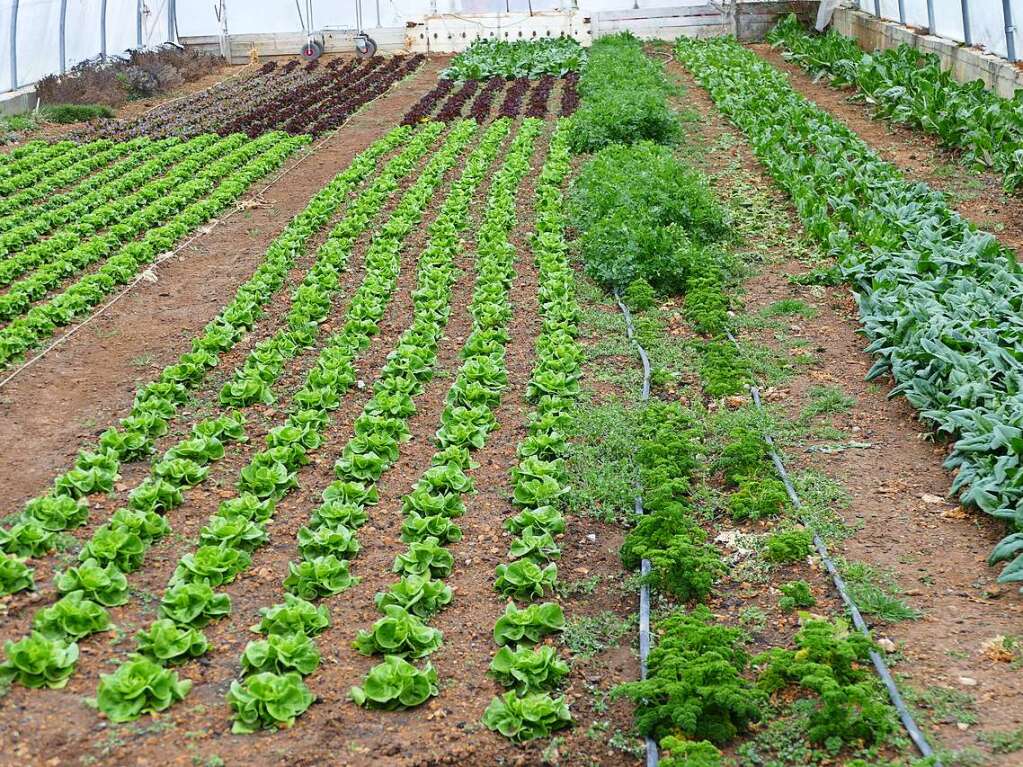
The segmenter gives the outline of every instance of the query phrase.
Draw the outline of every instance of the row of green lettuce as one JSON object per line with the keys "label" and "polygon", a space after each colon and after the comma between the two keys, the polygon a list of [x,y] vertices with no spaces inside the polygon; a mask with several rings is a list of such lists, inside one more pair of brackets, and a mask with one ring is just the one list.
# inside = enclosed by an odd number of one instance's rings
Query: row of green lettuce
{"label": "row of green lettuce", "polygon": [[[577,341],[579,311],[575,296],[574,277],[564,233],[565,217],[561,187],[571,168],[567,126],[563,121],[552,137],[536,193],[536,229],[531,242],[539,277],[538,300],[542,325],[536,344],[535,362],[525,395],[533,407],[528,417],[528,435],[517,445],[518,463],[511,469],[512,503],[520,510],[503,524],[513,536],[505,564],[497,565],[494,588],[512,600],[494,627],[494,640],[500,647],[492,661],[489,672],[508,692],[494,698],[484,713],[483,724],[518,742],[546,736],[573,723],[565,696],[551,696],[569,673],[569,667],[553,645],[539,643],[544,636],[564,626],[563,610],[555,602],[539,602],[557,586],[557,568],[553,561],[562,554],[555,537],[564,532],[567,524],[557,506],[568,487],[563,455],[567,447],[565,434],[579,390],[583,352]],[[514,601],[528,602],[521,610]]]}
{"label": "row of green lettuce", "polygon": [[904,180],[896,169],[879,158],[857,135],[792,90],[785,76],[732,40],[678,41],[676,54],[710,92],[718,106],[750,137],[754,150],[774,178],[791,196],[806,230],[834,256],[854,289],[870,352],[879,356],[868,376],[890,375],[897,381],[891,396],[904,395],[936,432],[954,439],[946,466],[957,471],[951,490],[963,501],[1009,524],[1010,534],[992,551],[990,562],[1009,561],[998,579],[1003,582],[1023,581],[1023,535],[1015,531],[1023,520],[1023,468],[1020,463],[1023,338],[1018,328],[1023,292],[1023,272],[1012,252],[1002,248],[994,237],[978,230],[952,210],[942,196],[925,185]]}
{"label": "row of green lettuce", "polygon": [[[55,604],[37,612],[33,626],[51,642],[80,639],[110,626],[105,607],[127,604],[129,596],[126,575],[141,569],[147,548],[171,531],[165,514],[184,503],[184,492],[205,480],[211,464],[225,456],[225,443],[244,439],[244,415],[230,408],[221,416],[201,421],[192,428],[191,436],[175,443],[152,465],[151,475],[130,493],[127,508],[120,509],[87,540],[79,554],[81,564],[57,575],[57,591],[65,595]],[[259,352],[285,349],[289,357],[315,344],[318,325],[325,321],[331,309],[331,296],[338,291],[338,279],[356,239],[366,230],[395,188],[399,179],[410,174],[444,128],[440,124],[428,126],[408,141],[409,131],[393,132],[353,165],[357,177],[376,165],[375,158],[407,140],[407,147],[383,168],[378,176],[346,209],[346,214],[319,249],[313,266],[296,290],[283,328],[254,346],[240,370],[259,372],[268,392],[283,370],[283,365],[274,365]],[[200,534],[200,546],[190,560],[191,567],[213,567],[226,556],[222,549],[240,544],[251,548],[267,541],[261,525],[239,514],[215,516]],[[316,392],[307,390],[294,395],[295,411],[286,424],[271,429],[266,438],[270,451],[287,448],[297,440],[311,449],[309,432],[322,418],[320,413],[302,407],[304,393],[315,404],[322,400]],[[63,496],[58,505],[74,511],[74,519],[56,517],[50,527],[62,527],[84,522],[87,506]],[[40,528],[36,519],[7,530],[8,543],[25,543],[28,531]],[[165,386],[165,393],[181,406],[188,392],[179,384]],[[172,627],[164,620],[153,627],[149,637],[176,637]],[[116,471],[116,459],[133,456],[106,453],[106,470]],[[258,398],[239,402],[232,396],[226,404],[248,405]],[[174,660],[163,651],[154,650],[157,659]],[[24,640],[42,648],[46,645],[37,637]],[[354,374],[346,376],[348,385],[354,382]],[[349,186],[346,182],[337,187],[338,192]],[[252,360],[263,360],[260,368]]]}
{"label": "row of green lettuce", "polygon": [[[0,255],[6,257],[56,228],[66,224],[117,198],[109,193],[120,188],[120,195],[137,188],[149,175],[136,175],[139,169],[170,148],[181,144],[181,139],[173,138],[152,141],[146,137],[124,142],[101,141],[91,144],[84,156],[37,180],[30,186],[4,198],[0,205]],[[131,182],[120,182],[125,175],[133,175]]]}
{"label": "row of green lettuce", "polygon": [[502,169],[494,176],[476,243],[476,285],[469,307],[473,327],[461,351],[462,362],[449,388],[436,437],[437,449],[429,467],[402,500],[402,536],[409,548],[396,556],[392,570],[402,578],[377,597],[377,606],[385,616],[355,637],[355,648],[363,654],[383,656],[382,662],[371,668],[362,684],[351,689],[351,698],[360,705],[391,710],[418,705],[439,692],[437,672],[429,661],[419,668],[412,661],[425,658],[442,646],[442,633],[426,622],[435,612],[452,601],[452,592],[442,581],[452,573],[455,557],[445,547],[463,536],[454,520],[466,512],[464,496],[475,488],[467,472],[473,468],[472,453],[484,447],[488,433],[498,426],[494,412],[508,383],[506,355],[512,311],[509,291],[515,276],[516,248],[509,239],[516,222],[517,197],[521,182],[531,170],[531,159],[544,126],[541,120],[526,119],[509,149]]}
{"label": "row of green lettuce", "polygon": [[[192,177],[173,187],[110,227],[110,236],[118,240],[113,246],[104,238],[56,257],[54,262],[42,268],[38,278],[28,277],[24,287],[12,286],[11,300],[21,311],[0,331],[0,366],[7,366],[63,327],[84,316],[119,287],[132,281],[142,269],[231,205],[257,180],[281,165],[293,153],[309,141],[308,136],[291,136],[281,133],[268,133],[253,140],[239,135],[216,140],[204,151],[212,153],[206,160],[207,164],[194,167]],[[54,296],[46,298],[46,292],[59,285],[62,280],[101,260],[102,266],[73,282]],[[29,308],[28,303],[44,298]]]}
{"label": "row of green lettuce", "polygon": [[[30,500],[14,524],[0,530],[0,548],[6,556],[0,563],[0,592],[9,593],[33,587],[33,570],[23,558],[44,556],[58,545],[60,533],[87,522],[89,494],[112,491],[122,463],[143,460],[155,451],[155,440],[166,434],[176,413],[202,385],[208,371],[219,364],[217,352],[226,352],[262,315],[261,306],[269,296],[255,292],[279,287],[305,240],[334,214],[351,190],[377,167],[378,159],[406,142],[410,146],[382,170],[378,179],[349,206],[345,216],[318,251],[316,262],[294,293],[284,327],[254,346],[220,394],[221,404],[242,407],[258,401],[274,402],[271,387],[283,371],[283,360],[315,344],[318,326],[325,321],[353,240],[366,230],[401,176],[410,173],[436,137],[437,129],[424,130],[410,143],[410,130],[399,128],[361,154],[319,194],[267,251],[268,260],[238,292],[236,299],[194,344],[192,350],[139,392],[132,411],[119,428],[107,429],[93,448],[81,451],[72,469],[56,478],[50,491]],[[175,442],[152,466],[149,476],[129,493],[127,508],[97,530],[83,551],[83,558],[103,552],[87,570],[103,570],[109,563],[126,557],[137,570],[146,545],[128,521],[150,519],[149,528],[157,531],[150,515],[169,511],[183,503],[183,491],[204,479],[208,464],[225,456],[224,442],[243,438],[244,415],[227,411],[230,427],[199,423],[188,438]]]}
{"label": "row of green lettuce", "polygon": [[[297,474],[323,444],[324,434],[345,393],[356,383],[354,361],[370,344],[397,288],[402,243],[416,227],[447,171],[454,166],[477,129],[469,120],[454,126],[373,240],[366,255],[363,280],[349,301],[344,320],[322,347],[298,392],[293,396],[284,426],[269,433],[266,448],[252,456],[236,480],[237,496],[223,501],[195,542],[195,549],[182,555],[164,591],[158,609],[159,617],[139,636],[161,633],[172,634],[176,644],[187,648],[183,659],[201,656],[208,648],[198,632],[210,623],[232,614],[231,597],[223,589],[251,567],[253,552],[267,543],[264,527],[272,518],[277,505],[294,491],[298,483]],[[100,711],[114,721],[123,721],[167,708],[188,693],[189,683],[181,680],[169,667],[175,658],[155,660],[139,653],[122,662],[112,674],[101,674],[95,701]],[[241,722],[253,723],[268,712],[279,712],[294,701],[301,689],[287,684],[284,689],[260,683],[265,679],[256,674],[230,698]],[[297,613],[318,612],[308,601],[296,597],[294,601],[268,609],[258,629],[265,634],[278,633],[266,627],[288,621]],[[240,535],[208,544],[204,537],[218,520],[235,521],[240,515],[248,524]],[[328,526],[318,531],[307,530],[310,556],[326,555],[338,542]],[[318,576],[314,569],[288,581],[291,592],[317,587],[302,576]]]}
{"label": "row of green lettuce", "polygon": [[[36,216],[14,214],[19,224],[0,235],[0,286],[11,286],[0,298],[0,319],[7,320],[17,316],[77,267],[87,266],[91,259],[102,257],[148,228],[148,221],[159,212],[152,204],[198,176],[210,163],[243,144],[237,137],[230,141],[207,135],[187,142],[154,142],[137,147],[128,159],[92,176],[72,191],[80,193],[59,208],[44,207]],[[95,188],[92,183],[104,178],[108,180]]]}
{"label": "row of green lettuce", "polygon": [[[428,227],[429,240],[419,259],[418,284],[413,293],[413,321],[389,356],[373,386],[373,395],[355,422],[354,434],[345,445],[334,469],[336,479],[323,493],[323,502],[296,536],[300,559],[289,562],[289,574],[283,585],[290,594],[285,602],[262,610],[263,616],[282,615],[301,606],[307,618],[297,625],[278,620],[268,626],[266,639],[250,644],[241,657],[243,680],[234,682],[227,698],[236,712],[235,731],[245,732],[268,726],[288,726],[314,699],[302,679],[317,670],[320,655],[314,637],[330,625],[329,606],[310,604],[346,590],[358,580],[350,573],[350,562],[359,552],[358,530],[369,520],[369,507],[378,502],[377,482],[399,458],[401,444],[409,439],[408,421],[416,411],[415,397],[422,393],[436,366],[438,346],[451,313],[452,288],[457,272],[455,260],[468,224],[471,202],[510,132],[510,120],[495,121],[467,159],[461,176],[454,182],[435,219]],[[370,691],[366,697],[355,697],[362,704],[371,699],[383,707],[418,704],[435,691],[425,675],[400,656],[428,645],[433,633],[418,621],[451,600],[451,590],[428,573],[409,571],[390,591],[377,594],[377,601],[388,615],[373,636],[391,643],[385,663],[373,670],[364,687]],[[403,540],[423,542],[441,519],[412,513],[402,530]],[[451,475],[453,470],[436,460],[428,479]],[[460,451],[455,447],[440,457],[446,458]],[[284,710],[280,704],[286,700],[295,703]]]}
{"label": "row of green lettuce", "polygon": [[948,148],[962,152],[964,159],[973,166],[993,169],[1004,176],[1004,188],[1011,193],[1023,183],[1023,116],[1018,98],[1006,99],[987,89],[981,79],[964,84],[957,81],[950,70],[943,68],[937,54],[925,53],[906,44],[866,54],[855,40],[832,30],[823,35],[812,35],[801,26],[794,15],[789,15],[769,33],[768,40],[783,49],[783,56],[817,76],[824,76],[836,87],[855,86],[859,98],[868,101],[877,116],[932,133]]}

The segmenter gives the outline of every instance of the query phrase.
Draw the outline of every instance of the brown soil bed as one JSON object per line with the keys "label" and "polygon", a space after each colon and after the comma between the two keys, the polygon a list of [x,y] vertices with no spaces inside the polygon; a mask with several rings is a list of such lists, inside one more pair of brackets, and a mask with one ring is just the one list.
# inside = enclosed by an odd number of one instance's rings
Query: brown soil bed
{"label": "brown soil bed", "polygon": [[[277,506],[269,544],[255,554],[251,568],[226,589],[233,601],[232,616],[207,628],[212,651],[180,672],[197,683],[189,698],[161,716],[122,726],[112,725],[83,704],[103,674],[131,649],[133,632],[154,617],[160,593],[174,565],[224,496],[268,429],[282,420],[286,399],[269,408],[250,408],[249,444],[232,448],[173,516],[174,533],[150,550],[144,569],[131,576],[135,599],[111,612],[122,633],[84,640],[79,670],[64,690],[28,690],[17,686],[1,700],[0,764],[184,764],[322,764],[326,762],[358,765],[539,764],[545,743],[522,748],[485,729],[478,720],[498,688],[484,675],[495,647],[490,633],[504,603],[493,590],[494,566],[505,559],[508,539],[500,525],[510,513],[508,476],[529,408],[524,398],[539,321],[536,305],[536,272],[528,244],[536,179],[547,138],[543,138],[519,195],[519,221],[513,235],[519,270],[511,291],[515,318],[507,359],[511,383],[496,414],[501,425],[475,457],[480,466],[471,472],[479,492],[467,498],[463,542],[453,545],[455,602],[431,622],[445,632],[445,646],[432,658],[441,677],[441,696],[408,712],[366,712],[347,700],[347,692],[374,662],[350,648],[356,631],[377,619],[372,594],[391,581],[390,564],[400,549],[398,501],[427,466],[435,448],[431,440],[470,325],[468,307],[474,282],[472,245],[489,179],[477,194],[453,298],[453,312],[439,351],[440,374],[426,386],[410,424],[414,437],[379,485],[381,500],[358,535],[363,548],[352,566],[363,582],[327,602],[334,625],[317,640],[324,661],[308,683],[320,700],[288,731],[250,736],[231,735],[229,710],[224,699],[259,608],[278,601],[287,562],[295,556],[295,534],[317,503],[386,355],[410,320],[410,294],[426,227],[444,196],[442,189],[404,252],[398,291],[376,337],[357,365],[366,389],[353,389],[335,414],[325,442],[299,476],[299,489]],[[270,188],[257,205],[195,241],[182,262],[167,262],[156,285],[142,287],[96,323],[104,333],[83,332],[71,339],[64,350],[27,371],[2,392],[7,439],[4,460],[17,468],[5,477],[8,497],[22,499],[35,493],[70,462],[78,445],[89,441],[129,406],[136,385],[175,357],[249,271],[268,242],[305,200],[373,139],[390,128],[441,68],[432,62],[370,110],[358,115],[304,164],[312,178],[300,195],[296,173]],[[635,677],[637,668],[627,645],[606,661],[576,663],[567,693],[578,722],[561,749],[561,764],[620,764],[623,756],[587,733],[593,721],[610,718],[593,704],[587,686]],[[606,584],[620,582],[616,533],[588,520],[572,519],[563,541],[562,581],[598,573]],[[568,614],[632,609],[604,586],[593,594],[562,599]],[[41,597],[14,603],[2,626],[3,639],[22,633]],[[146,472],[144,463],[126,467],[124,481],[97,517],[107,515]],[[200,415],[205,397],[214,395],[222,371],[215,371],[196,407],[176,420],[179,432]],[[294,389],[314,351],[290,365],[277,391]],[[266,331],[278,324],[288,305],[286,289],[275,299]],[[617,728],[627,728],[627,709],[618,704]],[[306,255],[291,277],[295,283],[312,258]],[[358,272],[361,254],[351,257],[352,272]],[[148,354],[141,371],[131,360]]]}
{"label": "brown soil bed", "polygon": [[[815,318],[785,317],[783,333],[813,352],[813,364],[800,366],[788,381],[769,393],[769,400],[795,419],[809,402],[812,386],[831,385],[856,398],[849,411],[832,416],[831,423],[845,434],[842,440],[868,443],[871,447],[830,453],[805,452],[806,444],[790,449],[789,470],[813,469],[839,481],[850,494],[849,506],[834,509],[854,532],[834,553],[893,572],[907,603],[921,612],[922,618],[888,625],[869,618],[875,637],[893,640],[900,654],[892,668],[905,694],[923,693],[938,688],[971,697],[978,724],[956,721],[969,715],[940,717],[926,704],[916,711],[933,740],[950,749],[979,749],[985,765],[1018,765],[1018,755],[992,753],[979,734],[1018,728],[1022,722],[1023,678],[1006,659],[997,660],[983,648],[988,639],[1016,634],[1023,609],[1015,589],[995,584],[997,570],[986,565],[986,555],[1003,534],[1001,527],[978,512],[963,509],[945,497],[952,476],[941,467],[948,448],[930,441],[911,406],[903,399],[887,400],[892,380],[864,381],[873,359],[865,353],[856,308],[847,287],[807,288],[790,284],[786,275],[804,272],[815,264],[795,260],[796,253],[775,249],[764,269],[745,283],[742,300],[748,315],[785,298],[797,298],[817,309]],[[915,133],[911,150],[909,131],[889,131],[835,91],[812,83],[796,70],[792,84],[832,111],[889,159],[901,163],[907,176],[932,181],[923,169],[943,163]],[[743,135],[716,110],[708,94],[676,63],[668,71],[686,85],[686,104],[699,114],[697,146],[700,151],[726,131],[738,138],[728,151],[757,191],[764,191],[797,222],[796,213],[759,165]],[[1002,219],[1023,233],[1013,211],[1020,204],[988,189]],[[747,330],[745,338],[779,350],[774,326]],[[758,52],[776,64],[778,57],[758,46]],[[714,160],[709,174],[721,169],[728,160]],[[906,164],[909,153],[915,154],[916,166]],[[792,224],[793,237],[800,233],[798,223]],[[959,208],[968,217],[972,209]]]}
{"label": "brown soil bed", "polygon": [[[260,262],[267,247],[295,214],[303,209],[312,195],[346,167],[352,158],[392,127],[442,69],[442,62],[431,60],[410,78],[354,116],[342,129],[317,146],[297,167],[260,194],[251,193],[232,214],[184,247],[177,257],[164,262],[156,272],[157,282],[142,282],[115,305],[0,390],[0,436],[4,441],[4,490],[15,511],[25,499],[41,491],[54,475],[68,467],[80,446],[89,445],[105,429],[128,410],[137,387],[188,349],[191,338],[217,313]],[[255,184],[252,191],[261,190],[266,181]],[[301,157],[288,162],[291,168]]]}

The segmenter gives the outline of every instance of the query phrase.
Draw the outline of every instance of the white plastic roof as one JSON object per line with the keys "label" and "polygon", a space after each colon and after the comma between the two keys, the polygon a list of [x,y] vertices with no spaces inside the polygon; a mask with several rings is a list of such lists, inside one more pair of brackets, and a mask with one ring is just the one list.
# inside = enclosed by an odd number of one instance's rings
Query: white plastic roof
{"label": "white plastic roof", "polygon": [[[131,48],[153,46],[180,36],[216,35],[221,31],[215,8],[222,2],[226,5],[228,30],[232,33],[279,33],[300,31],[298,6],[306,8],[303,0],[89,0],[0,0],[0,92],[32,83],[47,74],[60,72],[83,60],[103,54],[114,55]],[[963,6],[969,7],[971,42],[997,55],[1009,55],[1003,6],[1007,5],[1016,25],[1023,25],[1023,0],[931,0],[934,11],[934,26],[939,35],[964,42]],[[364,26],[398,27],[432,12],[451,13],[539,10],[570,6],[573,0],[363,0]],[[340,3],[314,0],[314,27],[351,28],[355,26],[355,0]],[[576,0],[581,9],[590,11],[700,4],[707,0]],[[900,21],[900,0],[851,0],[865,11]],[[901,0],[905,23],[928,28],[928,0]],[[1016,39],[1016,57],[1023,57],[1023,39]]]}
{"label": "white plastic roof", "polygon": [[47,74],[58,73],[84,60],[104,54],[115,55],[128,49],[157,45],[169,39],[169,0],[0,0],[0,91],[10,90],[34,82]]}

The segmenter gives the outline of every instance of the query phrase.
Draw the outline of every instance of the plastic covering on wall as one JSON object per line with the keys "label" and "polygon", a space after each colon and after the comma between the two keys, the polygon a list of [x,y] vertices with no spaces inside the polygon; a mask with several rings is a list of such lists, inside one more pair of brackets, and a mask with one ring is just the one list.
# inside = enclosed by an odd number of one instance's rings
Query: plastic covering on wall
{"label": "plastic covering on wall", "polygon": [[156,46],[166,41],[170,33],[168,0],[0,0],[0,92],[12,90],[34,82],[47,75],[62,72],[82,61],[103,55],[119,55],[132,48]]}
{"label": "plastic covering on wall", "polygon": [[[932,0],[934,19],[932,24],[928,15],[927,0],[902,0],[900,9],[900,0],[858,0],[858,6],[863,11],[915,27],[932,30],[938,36],[974,45],[999,56],[1018,59],[1023,56],[1019,34],[1010,27],[1023,25],[1023,0]],[[1009,15],[1008,22],[1006,18],[1006,7]]]}
{"label": "plastic covering on wall", "polygon": [[[622,10],[636,8],[656,8],[707,4],[708,0],[578,0],[574,3],[570,0],[433,0],[362,0],[364,27],[404,27],[408,20],[421,20],[429,14],[469,14],[538,11],[579,8],[586,11]],[[231,34],[275,33],[295,33],[302,29],[295,0],[226,0],[228,29]],[[215,0],[177,0],[178,31],[182,37],[215,35],[221,28],[214,9]],[[355,0],[341,3],[316,0],[313,4],[313,26],[318,29],[354,29],[356,25]],[[303,12],[306,3],[300,2]]]}

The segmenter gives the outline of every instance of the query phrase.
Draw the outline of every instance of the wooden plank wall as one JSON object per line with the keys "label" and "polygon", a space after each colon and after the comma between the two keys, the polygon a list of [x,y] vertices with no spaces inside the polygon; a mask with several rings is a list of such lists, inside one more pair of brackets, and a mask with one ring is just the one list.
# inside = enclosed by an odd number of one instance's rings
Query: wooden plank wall
{"label": "wooden plank wall", "polygon": [[820,0],[769,0],[765,2],[744,2],[734,3],[729,0],[698,5],[597,12],[590,17],[593,38],[625,31],[645,39],[673,40],[680,36],[703,37],[726,34],[734,34],[743,41],[760,41],[781,16],[794,12],[805,22],[815,18]]}

